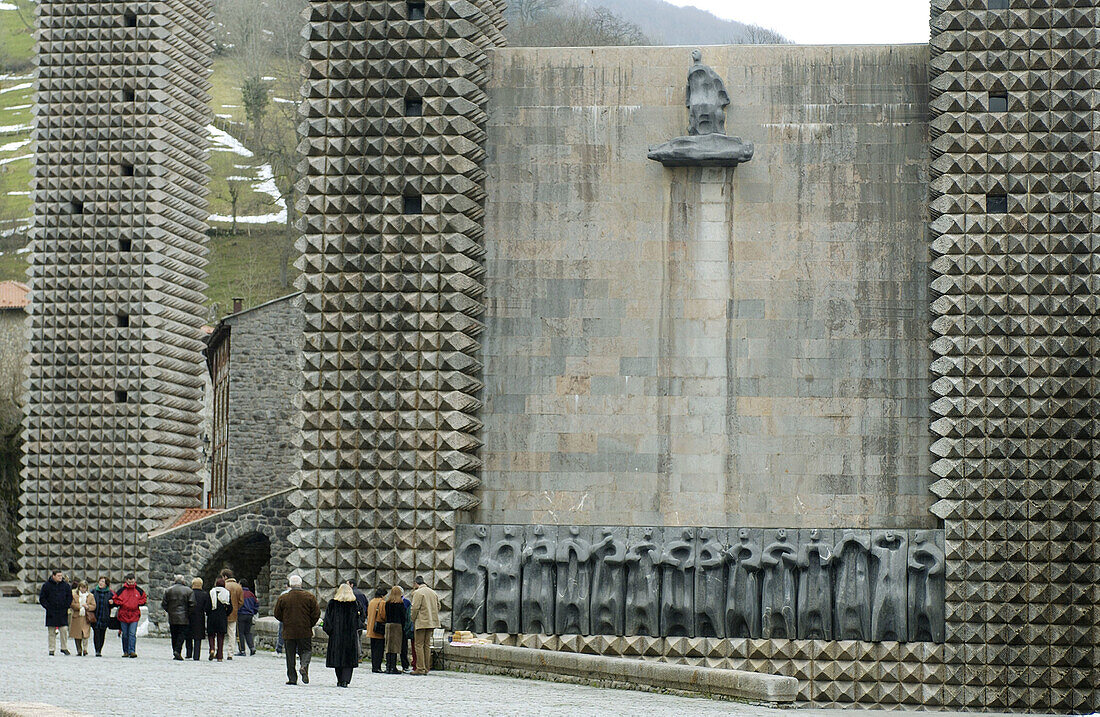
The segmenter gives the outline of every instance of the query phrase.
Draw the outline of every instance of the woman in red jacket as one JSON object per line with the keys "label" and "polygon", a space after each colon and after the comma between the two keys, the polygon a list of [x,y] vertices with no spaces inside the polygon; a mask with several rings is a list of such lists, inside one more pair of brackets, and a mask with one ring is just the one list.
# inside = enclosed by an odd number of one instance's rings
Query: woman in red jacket
{"label": "woman in red jacket", "polygon": [[144,591],[137,586],[135,574],[131,573],[126,575],[124,585],[115,595],[112,599],[113,604],[119,606],[118,615],[117,615],[121,628],[123,657],[136,658],[136,639],[137,625],[140,618],[140,607],[146,604],[147,597]]}

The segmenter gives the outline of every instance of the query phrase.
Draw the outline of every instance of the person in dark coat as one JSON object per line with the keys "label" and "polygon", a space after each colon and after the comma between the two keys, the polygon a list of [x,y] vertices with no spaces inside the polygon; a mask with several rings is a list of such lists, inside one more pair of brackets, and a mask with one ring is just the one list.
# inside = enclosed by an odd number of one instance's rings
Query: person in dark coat
{"label": "person in dark coat", "polygon": [[192,581],[191,586],[194,600],[190,617],[190,631],[189,638],[186,644],[186,659],[201,660],[202,643],[206,636],[206,615],[212,607],[209,594],[203,587],[203,579],[195,577]]}
{"label": "person in dark coat", "polygon": [[389,593],[385,606],[385,650],[386,670],[387,674],[399,674],[397,667],[397,662],[404,636],[404,630],[407,614],[402,591],[399,585],[394,585]]}
{"label": "person in dark coat", "polygon": [[253,627],[253,622],[259,610],[258,598],[253,591],[251,583],[242,583],[243,602],[238,610],[238,656],[254,656],[256,652],[252,631]]}
{"label": "person in dark coat", "polygon": [[348,687],[355,668],[358,664],[360,656],[359,609],[353,590],[349,584],[345,583],[339,586],[333,598],[328,602],[323,623],[323,629],[329,637],[326,652],[326,666],[335,669],[338,687]]}
{"label": "person in dark coat", "polygon": [[[228,618],[232,610],[231,594],[226,587],[226,580],[219,577],[215,583],[215,587],[209,591],[210,606],[207,610],[207,619],[206,630],[208,635],[209,651],[209,660],[223,661],[223,650],[226,634],[228,630]],[[215,653],[215,643],[218,648]]]}
{"label": "person in dark coat", "polygon": [[189,632],[189,626],[194,598],[192,590],[187,587],[183,575],[175,575],[173,585],[166,590],[162,599],[161,607],[167,615],[171,636],[171,641],[174,660],[183,660],[182,651]]}
{"label": "person in dark coat", "polygon": [[39,602],[46,611],[45,622],[49,635],[48,639],[49,655],[53,656],[55,652],[56,635],[60,634],[61,650],[62,654],[67,655],[71,654],[67,647],[68,641],[69,610],[72,600],[72,587],[64,578],[62,571],[54,570],[42,586],[39,596]]}
{"label": "person in dark coat", "polygon": [[354,581],[349,579],[347,582],[351,587],[356,600],[359,612],[359,629],[361,632],[365,625],[367,616],[369,599],[367,595],[356,585]]}
{"label": "person in dark coat", "polygon": [[95,614],[96,620],[92,627],[93,633],[93,641],[96,656],[101,657],[112,606],[111,601],[114,595],[108,586],[108,579],[100,576],[96,587],[91,591],[96,603]]}
{"label": "person in dark coat", "polygon": [[273,615],[282,625],[286,650],[287,684],[296,686],[298,675],[295,671],[295,655],[300,661],[300,674],[304,684],[308,684],[308,668],[311,656],[313,628],[320,616],[320,609],[316,598],[313,594],[302,589],[302,578],[297,575],[291,575],[288,579],[289,590],[279,597],[273,609]]}

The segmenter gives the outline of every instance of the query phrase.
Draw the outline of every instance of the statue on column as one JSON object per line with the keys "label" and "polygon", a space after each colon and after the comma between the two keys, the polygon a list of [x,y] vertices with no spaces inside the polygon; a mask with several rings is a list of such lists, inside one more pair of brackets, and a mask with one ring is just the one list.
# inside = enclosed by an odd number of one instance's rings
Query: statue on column
{"label": "statue on column", "polygon": [[[654,528],[630,528],[631,544],[625,558],[626,586],[626,596],[625,635],[660,636],[659,612],[659,603],[661,588],[660,570],[661,548],[654,538]],[[641,531],[640,537],[635,535],[637,530]]]}
{"label": "statue on column", "polygon": [[726,109],[730,104],[730,99],[722,80],[712,68],[702,63],[701,51],[697,49],[692,52],[692,64],[688,71],[685,102],[688,112],[688,135],[675,138],[650,149],[647,155],[649,159],[660,162],[666,167],[689,166],[717,166],[734,167],[753,158],[754,146],[738,138],[725,135],[725,121]]}
{"label": "statue on column", "polygon": [[555,620],[556,634],[572,634],[585,635],[589,634],[590,593],[592,581],[591,557],[592,553],[592,543],[580,535],[580,527],[571,525],[564,539],[559,539],[556,552],[557,572],[557,600]]}
{"label": "statue on column", "polygon": [[831,640],[833,635],[832,625],[833,615],[832,605],[831,546],[822,541],[822,531],[816,528],[808,530],[809,541],[800,546],[798,557],[799,574],[797,600],[797,623],[798,637],[802,639],[816,639]]}
{"label": "statue on column", "polygon": [[871,551],[873,566],[871,624],[871,640],[876,642],[887,641],[905,641],[908,635],[907,626],[907,541],[903,535],[892,530],[873,532]]}
{"label": "statue on column", "polygon": [[725,566],[726,556],[725,547],[717,538],[713,530],[708,528],[700,528],[697,533],[694,602],[694,637],[725,637],[724,610],[726,595],[726,585]]}
{"label": "statue on column", "polygon": [[468,630],[477,633],[486,633],[486,554],[488,547],[488,527],[483,525],[472,526],[472,535],[461,542],[456,549],[454,559],[454,608],[452,624],[453,629]]}
{"label": "statue on column", "polygon": [[927,641],[941,643],[945,640],[945,552],[936,544],[932,531],[919,530],[914,532],[909,550],[908,598],[909,614],[908,632],[910,641]]}
{"label": "statue on column", "polygon": [[772,542],[765,547],[761,560],[763,568],[761,630],[762,638],[793,638],[797,637],[795,609],[796,595],[795,570],[797,561],[795,548],[789,543],[786,529],[778,529]]}
{"label": "statue on column", "polygon": [[592,587],[591,604],[591,635],[624,635],[624,608],[626,591],[625,591],[624,568],[627,559],[626,550],[626,542],[623,535],[625,528],[601,528],[602,539],[593,548],[595,564]]}
{"label": "statue on column", "polygon": [[487,563],[488,605],[486,613],[487,632],[515,634],[520,631],[519,617],[520,607],[520,583],[521,537],[516,526],[494,526],[491,532],[493,536],[492,547]]}
{"label": "statue on column", "polygon": [[868,531],[847,530],[835,547],[833,557],[835,593],[834,609],[835,615],[836,639],[869,641],[871,637],[871,604],[869,563],[870,549],[870,536]]}
{"label": "statue on column", "polygon": [[749,529],[742,528],[737,530],[737,542],[732,541],[727,551],[729,566],[725,619],[726,637],[759,638],[761,633],[760,616],[760,588],[761,548],[758,535],[754,537]]}
{"label": "statue on column", "polygon": [[546,528],[540,524],[533,527],[531,538],[523,548],[522,557],[521,604],[522,632],[529,634],[554,634],[555,577],[556,573],[556,553],[554,541],[546,535]]}
{"label": "statue on column", "polygon": [[662,575],[662,588],[660,597],[661,611],[661,635],[666,637],[683,636],[694,637],[693,611],[694,607],[694,575],[696,559],[694,529],[683,528],[680,536],[665,544],[661,559]]}

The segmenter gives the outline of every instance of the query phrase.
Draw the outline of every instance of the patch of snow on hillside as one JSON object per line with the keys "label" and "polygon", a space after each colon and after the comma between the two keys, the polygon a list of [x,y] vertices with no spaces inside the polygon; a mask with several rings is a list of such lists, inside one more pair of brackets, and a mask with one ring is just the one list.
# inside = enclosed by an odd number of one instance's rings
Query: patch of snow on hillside
{"label": "patch of snow on hillside", "polygon": [[[237,220],[238,224],[256,224],[285,223],[287,218],[286,206],[275,184],[273,168],[268,164],[258,166],[256,180],[251,189],[257,193],[266,194],[273,199],[273,205],[279,210],[276,212],[255,216],[246,216],[238,215]],[[232,216],[213,214],[209,216],[209,221],[226,222],[232,222]],[[239,180],[245,177],[229,177],[227,179]]]}
{"label": "patch of snow on hillside", "polygon": [[252,157],[255,155],[249,150],[238,140],[227,132],[219,129],[213,125],[207,125],[210,140],[213,142],[212,151],[228,151],[246,157]]}
{"label": "patch of snow on hillside", "polygon": [[14,151],[28,144],[33,140],[30,139],[25,139],[0,145],[0,152]]}

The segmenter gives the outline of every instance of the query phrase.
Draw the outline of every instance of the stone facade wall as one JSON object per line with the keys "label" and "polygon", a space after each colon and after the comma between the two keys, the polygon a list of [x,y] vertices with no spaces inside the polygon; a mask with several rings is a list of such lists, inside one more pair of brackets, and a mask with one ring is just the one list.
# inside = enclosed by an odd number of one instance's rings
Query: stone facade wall
{"label": "stone facade wall", "polygon": [[[290,529],[290,517],[289,489],[266,497],[169,530],[151,535],[148,544],[151,563],[148,587],[151,620],[163,622],[167,619],[159,606],[164,590],[172,584],[174,574],[184,575],[188,585],[193,577],[207,577],[211,570],[220,571],[227,547],[248,542],[249,538],[261,535],[269,541],[270,557],[266,570],[262,570],[256,586],[262,614],[270,610],[279,592],[285,587],[287,574],[287,557],[291,549],[287,539]],[[227,562],[231,565],[235,556],[229,554]],[[206,589],[213,587],[212,581],[207,580]]]}
{"label": "stone facade wall", "polygon": [[25,330],[26,312],[21,309],[1,309],[0,314],[0,579],[7,579],[13,576],[17,570],[19,476],[21,463],[20,437],[21,401],[25,351]]}
{"label": "stone facade wall", "polygon": [[302,337],[302,311],[300,294],[293,294],[226,318],[225,322],[230,328],[230,368],[228,414],[228,468],[227,507],[233,507],[289,487],[298,463],[296,439],[299,421],[294,404],[295,395],[300,388],[302,376],[298,361]]}
{"label": "stone facade wall", "polygon": [[927,206],[927,47],[917,45],[873,47],[707,47],[702,54],[730,91],[726,130],[756,144],[755,159],[735,169],[666,168],[646,159],[646,148],[687,132],[684,93],[691,48],[509,49],[494,51],[489,87],[486,229],[486,292],[482,501],[471,518],[476,522],[795,527],[932,527],[937,521],[929,512]]}

